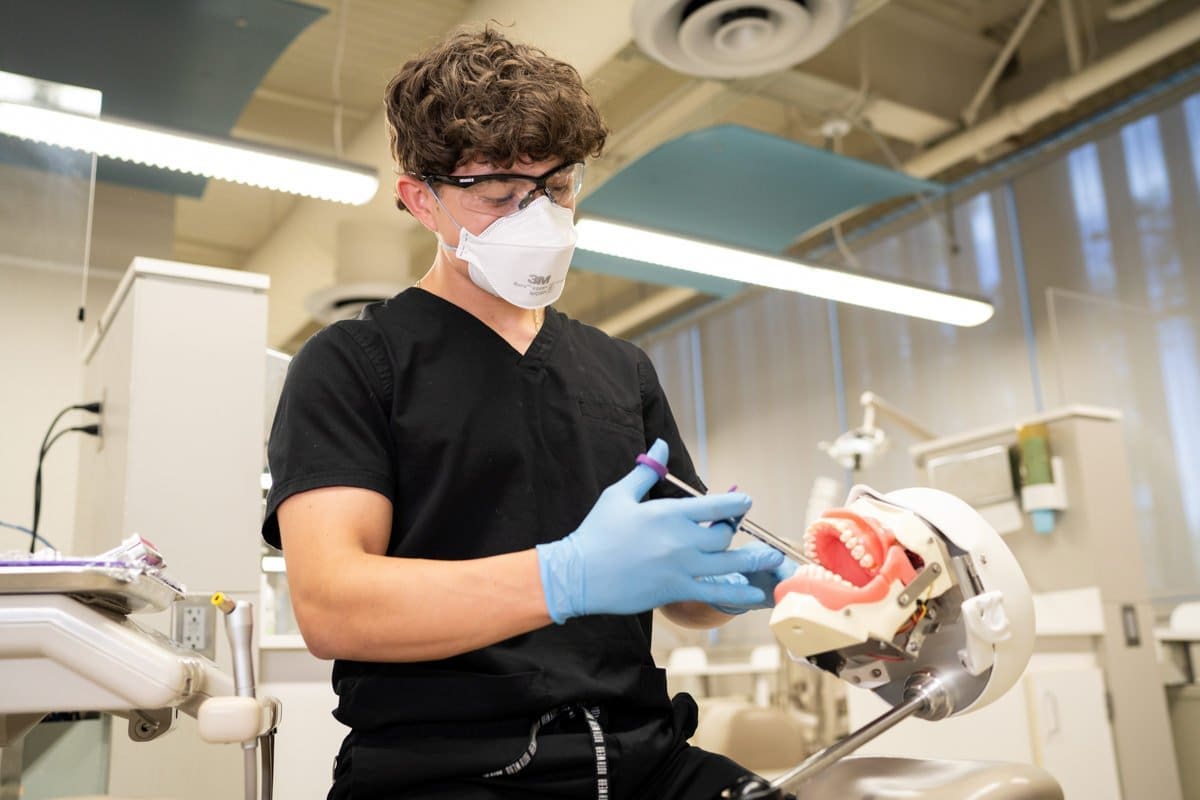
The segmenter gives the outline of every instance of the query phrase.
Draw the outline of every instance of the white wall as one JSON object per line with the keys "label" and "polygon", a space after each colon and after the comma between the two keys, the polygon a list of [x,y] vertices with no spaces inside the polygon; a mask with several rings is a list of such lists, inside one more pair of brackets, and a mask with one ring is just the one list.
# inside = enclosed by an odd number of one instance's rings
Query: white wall
{"label": "white wall", "polygon": [[[88,193],[87,181],[41,171],[0,165],[0,366],[3,370],[3,389],[0,393],[0,521],[28,527],[31,523],[33,483],[39,444],[54,415],[65,406],[95,399],[81,396],[81,325],[76,321],[81,292]],[[101,184],[96,192],[91,270],[87,300],[89,326],[108,302],[119,276],[134,254],[168,258],[173,230],[174,197]],[[62,550],[71,550],[76,490],[76,470],[82,435],[70,434],[57,443],[45,462],[41,533]],[[0,527],[0,550],[27,548],[27,535]],[[89,415],[77,411],[63,420],[79,424],[93,422]]]}
{"label": "white wall", "polygon": [[[93,399],[80,397],[79,323],[75,321],[80,291],[80,275],[64,272],[14,267],[0,263],[0,364],[3,368],[5,390],[0,395],[0,521],[29,527],[32,520],[32,490],[39,443],[54,415],[64,406]],[[63,438],[49,453],[44,468],[41,534],[61,549],[70,550],[75,507],[76,470],[81,436],[73,434]],[[111,277],[92,278],[89,295],[92,303],[106,302],[116,285]],[[9,529],[0,529],[0,550],[27,548],[28,535]],[[67,417],[78,425],[92,422],[91,416],[78,411]]]}

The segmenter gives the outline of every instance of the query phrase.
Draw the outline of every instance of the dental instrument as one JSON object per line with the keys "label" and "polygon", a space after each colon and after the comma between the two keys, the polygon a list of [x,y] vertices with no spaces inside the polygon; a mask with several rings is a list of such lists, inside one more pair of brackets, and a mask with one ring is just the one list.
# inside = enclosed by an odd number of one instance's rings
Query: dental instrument
{"label": "dental instrument", "polygon": [[[743,532],[781,552],[798,563],[803,564],[813,564],[812,559],[790,542],[776,535],[745,517],[737,521],[736,530]],[[694,497],[703,497],[703,493],[671,474],[665,465],[644,453],[636,457],[636,463],[647,466],[663,480]]]}

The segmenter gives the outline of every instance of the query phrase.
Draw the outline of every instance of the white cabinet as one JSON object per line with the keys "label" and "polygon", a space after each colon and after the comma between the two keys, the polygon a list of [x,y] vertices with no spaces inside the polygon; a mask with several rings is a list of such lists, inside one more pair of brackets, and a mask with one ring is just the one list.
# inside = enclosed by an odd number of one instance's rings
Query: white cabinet
{"label": "white cabinet", "polygon": [[1067,800],[1121,800],[1111,726],[1108,717],[1103,676],[1100,668],[1051,670],[1027,673],[1022,681],[1030,717],[1031,737],[1038,764],[1054,775],[1062,787]]}

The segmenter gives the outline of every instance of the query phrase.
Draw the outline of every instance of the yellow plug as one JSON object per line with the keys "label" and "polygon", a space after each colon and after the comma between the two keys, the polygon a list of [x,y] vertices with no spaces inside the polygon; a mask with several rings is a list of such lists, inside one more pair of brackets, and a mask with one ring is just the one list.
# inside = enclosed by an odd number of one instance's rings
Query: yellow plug
{"label": "yellow plug", "polygon": [[225,614],[229,614],[233,612],[235,608],[235,602],[228,598],[221,592],[215,592],[211,598],[211,603]]}

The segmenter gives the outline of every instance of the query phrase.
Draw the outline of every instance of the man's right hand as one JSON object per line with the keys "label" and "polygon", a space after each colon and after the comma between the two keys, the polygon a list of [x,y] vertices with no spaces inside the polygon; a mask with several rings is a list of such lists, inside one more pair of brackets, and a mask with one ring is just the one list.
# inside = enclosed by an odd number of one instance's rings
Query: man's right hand
{"label": "man's right hand", "polygon": [[[552,619],[560,624],[573,617],[596,614],[635,614],[675,602],[694,601],[727,606],[753,606],[767,601],[763,590],[752,585],[702,581],[697,578],[774,569],[784,558],[778,551],[747,548],[728,550],[734,531],[727,520],[743,517],[751,506],[750,497],[738,492],[691,498],[642,500],[660,478],[651,468],[639,464],[622,479],[605,490],[577,530],[562,540],[537,546],[539,569],[547,608]],[[668,446],[659,439],[647,454],[657,462],[667,464]]]}

